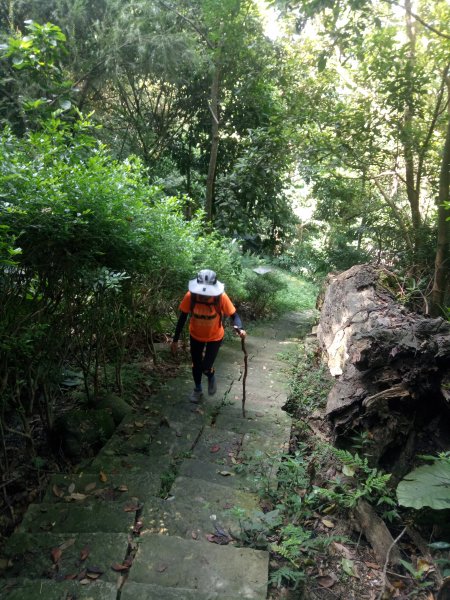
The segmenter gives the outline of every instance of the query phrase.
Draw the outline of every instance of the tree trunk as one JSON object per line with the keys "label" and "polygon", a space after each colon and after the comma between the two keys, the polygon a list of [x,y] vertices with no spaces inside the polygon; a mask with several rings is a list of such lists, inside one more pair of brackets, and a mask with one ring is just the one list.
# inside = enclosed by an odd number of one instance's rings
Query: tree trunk
{"label": "tree trunk", "polygon": [[436,248],[434,282],[431,296],[430,313],[434,316],[446,313],[446,306],[445,306],[447,286],[449,281],[450,237],[450,222],[447,220],[450,216],[449,210],[444,206],[444,202],[449,202],[450,198],[450,78],[447,77],[448,95],[448,118],[446,136],[444,146],[439,179],[438,212],[437,249]]}
{"label": "tree trunk", "polygon": [[[420,248],[420,232],[421,226],[420,201],[420,188],[421,174],[416,172],[412,137],[414,112],[413,83],[410,79],[404,117],[403,136],[403,143],[405,166],[406,189],[408,201],[410,206],[413,231],[414,255],[414,262],[417,262]],[[409,42],[409,49],[408,62],[410,69],[410,78],[414,71],[415,65],[416,41],[416,33],[411,13],[411,0],[405,0],[406,22],[406,29]]]}
{"label": "tree trunk", "polygon": [[450,430],[450,324],[441,318],[433,319],[405,310],[386,289],[387,272],[374,269],[371,265],[358,265],[341,274],[330,276],[323,303],[318,331],[318,340],[325,352],[330,373],[337,379],[328,397],[326,412],[333,428],[336,443],[344,447],[351,444],[351,438],[360,432],[368,432],[371,443],[369,451],[372,460],[392,472],[402,475],[407,471],[411,457],[418,453],[421,440],[429,437],[446,447]]}
{"label": "tree trunk", "polygon": [[213,76],[211,91],[210,103],[209,107],[212,114],[211,139],[211,146],[209,166],[206,187],[206,191],[205,208],[207,220],[212,223],[213,217],[213,209],[214,189],[219,140],[219,98],[220,76],[220,67],[216,65]]}

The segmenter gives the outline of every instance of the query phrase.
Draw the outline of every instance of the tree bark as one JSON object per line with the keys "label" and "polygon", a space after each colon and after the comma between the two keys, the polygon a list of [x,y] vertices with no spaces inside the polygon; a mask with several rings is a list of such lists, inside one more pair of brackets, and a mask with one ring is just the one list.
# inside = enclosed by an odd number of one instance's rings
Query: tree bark
{"label": "tree bark", "polygon": [[[404,116],[403,136],[403,143],[405,166],[406,189],[408,201],[410,206],[413,231],[414,253],[414,259],[416,263],[419,254],[420,246],[420,233],[421,225],[420,202],[420,193],[421,173],[416,172],[412,136],[414,113],[413,84],[410,78],[408,92]],[[405,0],[406,22],[406,28],[409,44],[408,63],[411,76],[414,71],[415,64],[416,44],[416,33],[411,15],[411,0]]]}
{"label": "tree bark", "polygon": [[342,447],[350,445],[352,436],[359,432],[369,432],[371,443],[369,453],[373,461],[395,473],[407,471],[411,456],[417,455],[421,437],[433,434],[435,441],[447,439],[450,425],[450,394],[447,389],[450,378],[450,324],[441,318],[432,319],[406,310],[386,289],[389,274],[370,265],[357,265],[342,274],[330,276],[323,303],[318,331],[318,340],[324,350],[330,372],[337,380],[328,397],[326,412],[333,427],[335,442]]}
{"label": "tree bark", "polygon": [[211,90],[210,104],[209,107],[212,114],[211,135],[211,143],[210,158],[207,178],[206,189],[205,208],[207,220],[212,223],[213,217],[214,189],[219,140],[219,100],[220,78],[220,67],[216,65],[213,75]]}
{"label": "tree bark", "polygon": [[435,269],[433,286],[431,295],[430,312],[433,316],[443,315],[447,312],[445,306],[447,287],[449,282],[450,254],[450,223],[448,220],[450,217],[450,211],[444,206],[444,202],[449,202],[450,198],[450,78],[447,76],[448,98],[448,116],[446,136],[444,146],[441,165],[439,183],[439,192],[437,201],[438,207],[438,219],[437,242],[435,261]]}

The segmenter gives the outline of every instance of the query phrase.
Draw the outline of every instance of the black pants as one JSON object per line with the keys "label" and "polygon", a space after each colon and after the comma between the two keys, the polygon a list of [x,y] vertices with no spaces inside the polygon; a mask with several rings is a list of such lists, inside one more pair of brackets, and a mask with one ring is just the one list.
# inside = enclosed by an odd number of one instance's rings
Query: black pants
{"label": "black pants", "polygon": [[211,378],[214,372],[213,365],[223,340],[208,342],[199,341],[190,336],[190,348],[192,360],[192,371],[193,377],[196,387],[201,385],[202,374],[204,374]]}

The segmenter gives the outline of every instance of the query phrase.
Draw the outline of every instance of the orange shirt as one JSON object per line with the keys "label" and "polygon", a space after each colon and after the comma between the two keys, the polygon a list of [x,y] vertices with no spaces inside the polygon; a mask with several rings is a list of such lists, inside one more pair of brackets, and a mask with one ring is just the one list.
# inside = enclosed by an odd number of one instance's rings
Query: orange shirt
{"label": "orange shirt", "polygon": [[[224,336],[224,330],[218,310],[224,316],[231,316],[237,311],[225,292],[220,297],[219,304],[215,306],[213,297],[200,297],[205,304],[198,302],[195,303],[190,319],[189,331],[191,336],[196,340],[205,342],[221,340]],[[191,313],[191,293],[187,292],[180,304],[179,308],[183,313]]]}

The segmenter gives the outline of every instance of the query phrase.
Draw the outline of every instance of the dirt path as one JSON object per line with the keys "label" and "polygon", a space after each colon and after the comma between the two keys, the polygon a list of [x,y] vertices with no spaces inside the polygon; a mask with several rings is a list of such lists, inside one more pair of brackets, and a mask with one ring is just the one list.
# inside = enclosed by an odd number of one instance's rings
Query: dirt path
{"label": "dirt path", "polygon": [[308,317],[293,312],[274,324],[257,328],[248,339],[249,369],[247,381],[246,419],[242,418],[242,355],[239,339],[227,341],[221,350],[217,367],[218,393],[197,406],[187,401],[192,385],[189,371],[168,383],[157,396],[151,397],[141,413],[126,418],[86,471],[72,476],[54,475],[42,503],[30,506],[18,531],[10,538],[6,550],[10,560],[6,579],[0,580],[0,597],[10,600],[26,600],[41,596],[46,599],[153,600],[207,600],[266,599],[268,578],[268,552],[239,547],[242,514],[259,510],[256,492],[262,478],[267,486],[276,481],[277,464],[288,446],[291,422],[282,408],[286,400],[284,365],[279,356],[300,336]]}

